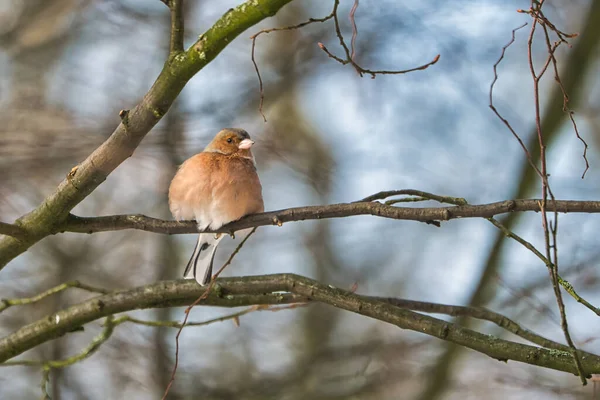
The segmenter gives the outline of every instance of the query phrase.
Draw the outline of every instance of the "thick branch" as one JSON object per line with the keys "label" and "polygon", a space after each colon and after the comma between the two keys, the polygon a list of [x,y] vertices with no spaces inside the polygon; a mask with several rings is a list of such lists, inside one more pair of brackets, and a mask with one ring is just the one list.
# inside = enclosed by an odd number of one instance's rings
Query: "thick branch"
{"label": "thick branch", "polygon": [[[396,207],[376,202],[365,202],[347,203],[319,206],[310,206],[293,208],[252,215],[235,222],[226,225],[214,232],[221,232],[228,233],[251,227],[271,225],[280,225],[286,222],[332,218],[338,218],[361,215],[371,215],[390,219],[420,221],[446,221],[459,218],[487,218],[497,215],[511,212],[540,211],[540,200],[532,199],[512,200],[480,205],[469,205],[429,208]],[[54,233],[63,232],[70,232],[89,233],[129,229],[135,229],[158,233],[177,234],[198,232],[194,221],[181,222],[160,220],[142,215],[120,215],[97,217],[81,217],[70,215],[66,221],[57,227]],[[548,203],[547,210],[562,212],[595,213],[600,213],[600,201],[580,201],[558,200],[554,203]]]}
{"label": "thick branch", "polygon": [[[400,308],[388,302],[338,289],[301,276],[290,274],[277,274],[265,276],[219,279],[217,288],[199,305],[237,306],[255,304],[278,304],[311,300],[320,302],[393,324],[401,328],[416,331],[467,347],[502,361],[512,360],[575,374],[577,371],[568,352],[531,346],[501,339],[458,326],[448,322]],[[171,306],[189,304],[206,290],[192,281],[168,281],[130,290],[111,293],[91,299],[26,326],[0,340],[0,361],[4,361],[36,346],[66,333],[86,323],[105,316],[134,309]],[[600,356],[582,353],[583,369],[589,374],[600,372]]]}
{"label": "thick branch", "polygon": [[186,51],[168,59],[160,74],[151,88],[140,103],[130,111],[121,112],[121,122],[112,135],[83,162],[71,170],[65,180],[61,182],[55,192],[47,197],[41,205],[30,213],[20,218],[19,222],[29,235],[23,239],[8,237],[0,239],[0,269],[31,246],[46,236],[53,233],[68,217],[70,211],[100,185],[114,169],[131,156],[141,141],[154,125],[162,118],[188,81],[192,77],[216,57],[231,41],[248,28],[264,19],[273,15],[291,0],[249,0],[237,7],[228,11]]}
{"label": "thick branch", "polygon": [[[129,290],[117,291],[108,294],[95,297],[81,303],[58,312],[31,324],[25,326],[10,335],[0,339],[0,363],[40,344],[59,337],[80,327],[87,323],[102,317],[136,309],[159,308],[189,305],[202,295],[206,288],[200,286],[194,281],[180,281],[165,281]],[[223,296],[222,290],[218,287],[200,304],[227,307],[234,307],[258,304],[286,304],[296,302],[303,302],[307,299],[295,295],[278,293],[272,294],[267,290],[262,293],[258,290],[254,290],[252,294],[239,293],[235,296]],[[233,280],[239,283],[245,281],[239,278]]]}

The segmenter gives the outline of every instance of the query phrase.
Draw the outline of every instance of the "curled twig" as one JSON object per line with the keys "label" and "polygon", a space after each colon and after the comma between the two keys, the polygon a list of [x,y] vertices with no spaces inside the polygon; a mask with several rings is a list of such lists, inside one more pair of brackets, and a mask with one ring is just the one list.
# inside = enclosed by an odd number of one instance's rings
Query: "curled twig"
{"label": "curled twig", "polygon": [[311,18],[304,22],[294,25],[283,27],[264,29],[256,33],[249,38],[252,40],[251,55],[251,59],[257,75],[259,82],[259,93],[260,95],[259,112],[263,118],[264,122],[268,122],[263,111],[264,97],[264,93],[263,82],[262,77],[259,70],[258,65],[255,59],[255,51],[256,39],[262,34],[274,32],[279,31],[286,31],[299,29],[310,24],[315,23],[320,23],[325,22],[329,20],[334,17],[333,10],[330,14],[322,18]]}
{"label": "curled twig", "polygon": [[494,87],[498,79],[497,68],[504,58],[507,50],[515,41],[515,35],[517,31],[525,27],[527,23],[523,24],[512,30],[511,38],[509,42],[502,47],[502,51],[500,56],[493,66],[494,77],[490,86],[489,95],[489,107],[509,130],[517,141],[523,150],[531,167],[533,168],[537,175],[541,177],[542,173],[534,162],[529,151],[521,138],[514,129],[508,120],[502,116],[495,106],[493,100],[493,93]]}
{"label": "curled twig", "polygon": [[351,44],[352,50],[349,49],[341,32],[341,29],[338,17],[338,12],[339,0],[334,0],[334,8],[332,12],[335,26],[335,31],[341,46],[345,53],[345,58],[341,58],[330,52],[324,44],[319,41],[318,45],[328,56],[343,65],[351,64],[353,67],[361,77],[365,74],[371,75],[372,80],[378,75],[403,74],[426,69],[430,66],[438,62],[440,56],[439,54],[434,57],[432,61],[414,68],[403,70],[371,70],[363,68],[354,61],[355,56],[354,43],[356,37],[357,31],[354,20],[354,14],[358,5],[358,1],[355,2],[353,6],[350,14],[353,27],[353,34]]}

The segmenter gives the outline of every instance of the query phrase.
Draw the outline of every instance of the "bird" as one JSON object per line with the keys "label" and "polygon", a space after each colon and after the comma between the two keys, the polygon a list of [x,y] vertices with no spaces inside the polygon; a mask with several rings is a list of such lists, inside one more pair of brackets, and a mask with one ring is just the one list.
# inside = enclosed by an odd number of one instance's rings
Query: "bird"
{"label": "bird", "polygon": [[[264,208],[261,183],[257,172],[255,159],[251,150],[254,142],[246,130],[234,128],[225,128],[218,132],[204,150],[188,159],[180,166],[171,182],[168,195],[170,211],[176,220],[195,220],[199,230],[216,230],[226,224],[237,220],[245,216],[263,212]],[[195,247],[184,272],[184,279],[194,279],[203,287],[211,281],[213,263],[217,246],[225,235],[210,233],[200,233]],[[252,229],[248,229],[239,233],[244,234]]]}

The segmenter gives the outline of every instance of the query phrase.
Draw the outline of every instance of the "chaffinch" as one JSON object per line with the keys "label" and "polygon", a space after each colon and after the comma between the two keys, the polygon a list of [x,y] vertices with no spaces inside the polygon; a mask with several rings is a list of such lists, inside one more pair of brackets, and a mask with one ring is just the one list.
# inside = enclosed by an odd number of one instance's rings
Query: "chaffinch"
{"label": "chaffinch", "polygon": [[[226,128],[220,131],[202,152],[191,157],[180,166],[170,185],[169,192],[169,206],[175,220],[190,220],[195,219],[199,230],[211,229],[215,230],[228,223],[250,214],[264,212],[262,189],[251,148],[254,143],[247,132],[241,129]],[[200,285],[206,285],[212,278],[212,267],[216,249],[224,234],[200,234],[193,253],[186,267],[184,274],[185,279],[195,278]]]}

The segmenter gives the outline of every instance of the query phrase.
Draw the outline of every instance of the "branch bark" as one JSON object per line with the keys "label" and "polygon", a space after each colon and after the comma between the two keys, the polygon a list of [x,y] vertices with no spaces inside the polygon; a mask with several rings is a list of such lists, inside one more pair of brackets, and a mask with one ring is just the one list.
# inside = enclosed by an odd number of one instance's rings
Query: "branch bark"
{"label": "branch bark", "polygon": [[[396,325],[401,328],[416,331],[472,349],[502,361],[512,360],[547,368],[577,374],[572,355],[565,351],[532,346],[514,342],[487,335],[435,318],[397,307],[389,300],[360,295],[293,274],[277,274],[262,276],[218,279],[216,288],[198,305],[214,305],[228,307],[256,304],[282,304],[296,302],[316,301]],[[26,326],[0,340],[0,361],[3,362],[40,344],[60,336],[93,320],[128,310],[157,307],[169,307],[189,304],[199,297],[206,289],[191,281],[164,281],[135,289],[115,292],[96,297],[56,313]],[[600,357],[589,353],[580,352],[585,374],[600,373]]]}
{"label": "branch bark", "polygon": [[13,237],[16,238],[24,238],[27,236],[27,232],[23,229],[20,227],[16,225],[3,222],[0,222],[0,234]]}
{"label": "branch bark", "polygon": [[53,193],[46,198],[40,206],[17,220],[16,225],[28,232],[26,237],[5,237],[0,240],[0,270],[13,259],[24,252],[35,243],[56,231],[56,227],[64,223],[68,218],[70,211],[97,188],[115,168],[131,156],[141,141],[157,122],[162,118],[188,81],[199,71],[214,59],[231,41],[248,28],[268,17],[275,15],[281,8],[292,0],[249,0],[229,10],[186,51],[168,58],[159,76],[141,102],[130,111],[125,110],[121,111],[121,122],[109,138],[88,157],[84,162],[73,168]]}
{"label": "branch bark", "polygon": [[171,17],[171,25],[170,48],[170,56],[174,56],[184,51],[184,26],[183,3],[184,0],[170,0],[168,5],[169,5]]}
{"label": "branch bark", "polygon": [[[252,227],[271,225],[280,225],[286,222],[332,218],[338,218],[361,215],[371,215],[384,218],[425,222],[434,221],[445,221],[461,218],[487,218],[506,213],[540,211],[540,199],[524,199],[522,200],[511,200],[479,205],[468,205],[428,208],[397,207],[377,202],[361,202],[291,208],[252,215],[226,225],[217,230],[208,232],[228,233]],[[96,217],[81,217],[70,214],[64,222],[56,226],[53,233],[67,232],[90,233],[131,229],[136,229],[150,232],[168,234],[198,233],[196,223],[192,221],[177,222],[157,219],[142,215],[119,215]],[[548,211],[588,213],[600,213],[600,201],[580,201],[558,200],[554,203],[549,202],[546,207]]]}

